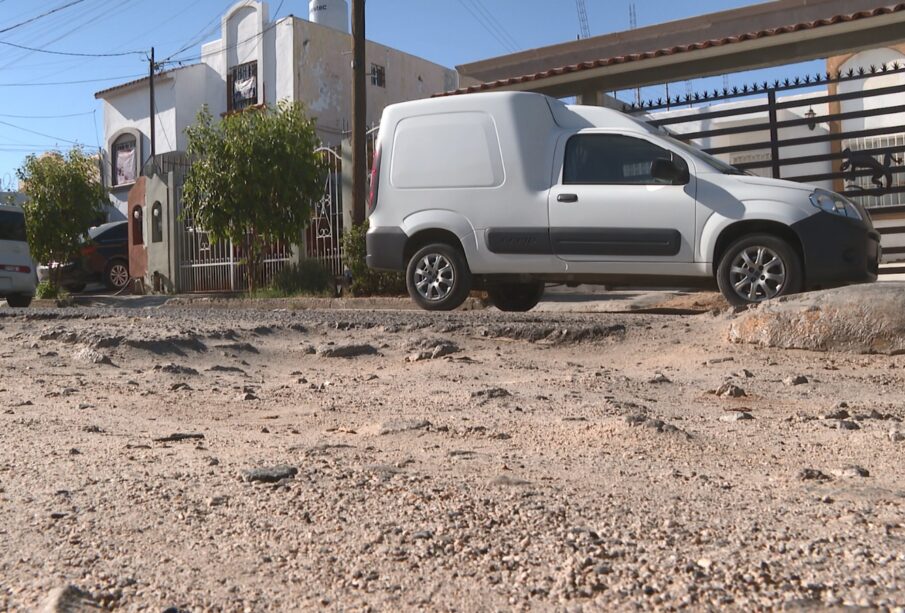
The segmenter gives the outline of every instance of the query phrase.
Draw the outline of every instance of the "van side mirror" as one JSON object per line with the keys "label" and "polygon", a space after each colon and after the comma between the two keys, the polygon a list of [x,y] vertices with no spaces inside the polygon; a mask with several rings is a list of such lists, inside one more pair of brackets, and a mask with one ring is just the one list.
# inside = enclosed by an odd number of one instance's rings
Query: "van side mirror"
{"label": "van side mirror", "polygon": [[651,165],[651,176],[655,179],[671,185],[683,185],[688,183],[690,179],[689,170],[683,165],[681,166],[674,161],[666,158],[656,158]]}

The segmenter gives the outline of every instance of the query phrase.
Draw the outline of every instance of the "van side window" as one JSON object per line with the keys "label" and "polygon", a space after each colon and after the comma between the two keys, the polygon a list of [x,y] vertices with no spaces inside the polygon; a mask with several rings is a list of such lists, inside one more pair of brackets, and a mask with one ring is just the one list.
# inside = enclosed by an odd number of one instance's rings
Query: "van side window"
{"label": "van side window", "polygon": [[622,135],[608,134],[581,134],[571,137],[566,146],[563,175],[563,184],[624,184],[653,185],[665,183],[651,176],[651,168],[653,161],[659,158],[670,159],[687,169],[687,165],[681,157],[646,140]]}

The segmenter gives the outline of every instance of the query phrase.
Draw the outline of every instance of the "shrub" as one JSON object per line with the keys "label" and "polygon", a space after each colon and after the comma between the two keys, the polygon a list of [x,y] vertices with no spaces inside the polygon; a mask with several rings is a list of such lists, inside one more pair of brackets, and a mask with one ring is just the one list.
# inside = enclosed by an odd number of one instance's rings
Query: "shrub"
{"label": "shrub", "polygon": [[275,274],[272,280],[270,288],[275,293],[282,296],[303,295],[313,295],[318,296],[333,295],[334,289],[332,276],[318,260],[303,260],[299,263],[287,265]]}
{"label": "shrub", "polygon": [[366,249],[365,238],[368,228],[368,222],[366,221],[362,224],[354,227],[343,236],[343,245],[344,263],[350,272],[352,278],[351,289],[353,296],[396,295],[404,294],[407,292],[403,273],[389,273],[372,271],[366,264]]}
{"label": "shrub", "polygon": [[59,298],[63,295],[63,291],[55,285],[51,284],[47,279],[39,283],[36,288],[36,298],[41,299],[55,299]]}

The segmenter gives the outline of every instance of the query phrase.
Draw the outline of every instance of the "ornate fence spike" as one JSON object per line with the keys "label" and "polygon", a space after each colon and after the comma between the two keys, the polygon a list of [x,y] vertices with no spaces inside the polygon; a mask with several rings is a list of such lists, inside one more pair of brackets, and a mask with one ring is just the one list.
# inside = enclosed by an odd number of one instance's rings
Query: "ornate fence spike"
{"label": "ornate fence spike", "polygon": [[741,91],[746,94],[749,90],[749,86],[746,84],[745,83],[742,87]]}
{"label": "ornate fence spike", "polygon": [[862,66],[858,68],[858,74],[860,75],[864,75],[865,73],[865,68]]}
{"label": "ornate fence spike", "polygon": [[869,72],[874,75],[877,71],[877,69],[875,65],[871,64],[869,68]]}
{"label": "ornate fence spike", "polygon": [[712,95],[714,98],[719,96],[719,91],[715,89],[714,88]]}
{"label": "ornate fence spike", "polygon": [[780,82],[777,78],[774,82],[773,86],[775,87],[779,87],[780,86]]}
{"label": "ornate fence spike", "polygon": [[847,71],[847,76],[850,77],[854,76],[854,68],[849,68],[848,73]]}
{"label": "ornate fence spike", "polygon": [[809,83],[811,82],[811,76],[809,75],[805,75],[804,79],[804,83],[808,84]]}

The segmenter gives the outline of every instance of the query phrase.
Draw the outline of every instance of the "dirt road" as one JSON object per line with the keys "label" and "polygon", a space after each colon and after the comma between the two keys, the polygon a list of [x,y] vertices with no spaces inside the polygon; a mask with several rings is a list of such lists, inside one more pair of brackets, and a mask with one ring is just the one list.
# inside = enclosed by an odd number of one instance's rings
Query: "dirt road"
{"label": "dirt road", "polygon": [[54,588],[72,585],[104,607],[126,611],[426,610],[723,608],[745,610],[855,605],[900,610],[905,606],[905,369],[905,357],[771,350],[727,342],[728,315],[560,314],[351,312],[78,308],[0,312],[0,610],[34,610]]}

